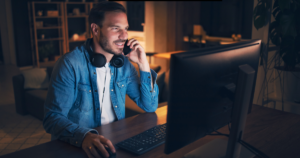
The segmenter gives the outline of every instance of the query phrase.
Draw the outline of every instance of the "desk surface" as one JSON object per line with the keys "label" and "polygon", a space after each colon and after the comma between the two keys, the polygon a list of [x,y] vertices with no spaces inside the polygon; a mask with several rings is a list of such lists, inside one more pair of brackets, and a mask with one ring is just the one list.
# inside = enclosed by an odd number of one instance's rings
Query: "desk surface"
{"label": "desk surface", "polygon": [[[201,41],[204,45],[206,42],[206,40],[213,40],[219,40],[221,45],[231,44],[241,42],[239,41],[233,41],[232,38],[221,37],[207,36],[206,35],[206,39],[205,41],[204,39]],[[184,50],[180,50],[178,51],[168,52],[162,53],[158,53],[152,56],[159,58],[169,59],[171,58],[171,54],[175,54],[177,53],[184,52]],[[248,39],[241,39],[241,41],[248,41]]]}
{"label": "desk surface", "polygon": [[159,53],[152,56],[159,58],[170,59],[171,58],[171,54],[174,54],[184,52],[184,50],[181,50],[177,51],[163,53]]}
{"label": "desk surface", "polygon": [[[300,145],[300,116],[298,115],[280,111],[255,105],[253,104],[252,113],[248,115],[243,140],[257,148],[272,158],[281,158],[286,157],[288,158],[299,157],[300,153],[299,147]],[[109,124],[96,128],[99,132],[109,139],[115,144],[123,140],[140,133],[158,124],[162,124],[166,122],[167,107],[165,106],[160,108],[154,113],[145,113],[125,119]],[[73,146],[57,140],[43,144],[2,156],[1,158],[16,157],[29,158],[39,157],[48,158],[73,157],[71,158],[87,157],[82,149]],[[164,144],[140,156],[136,156],[117,148],[117,157],[124,158],[140,157],[151,158],[161,157],[166,158],[178,158],[215,138],[220,138],[227,139],[223,136],[206,136],[174,152],[169,155],[164,155]],[[228,133],[227,126],[220,129],[219,132]]]}

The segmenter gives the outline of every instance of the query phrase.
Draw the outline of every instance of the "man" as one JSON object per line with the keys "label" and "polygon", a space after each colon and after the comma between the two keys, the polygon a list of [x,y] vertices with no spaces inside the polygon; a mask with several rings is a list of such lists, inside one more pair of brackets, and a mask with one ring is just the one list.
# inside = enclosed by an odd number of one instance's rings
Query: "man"
{"label": "man", "polygon": [[[99,157],[97,149],[105,156],[109,156],[105,148],[106,146],[114,153],[115,149],[111,141],[101,135],[93,128],[125,118],[125,95],[127,94],[140,107],[147,112],[153,112],[157,109],[158,103],[158,88],[155,82],[157,75],[154,71],[150,69],[144,50],[135,39],[129,39],[128,44],[132,50],[130,54],[126,55],[129,59],[138,64],[140,73],[140,78],[138,77],[137,72],[134,67],[127,58],[124,58],[124,65],[118,68],[113,66],[110,61],[116,56],[123,54],[124,44],[128,37],[127,31],[129,27],[126,14],[125,8],[121,5],[115,2],[106,1],[100,3],[91,10],[89,17],[90,28],[93,35],[92,39],[87,40],[83,46],[77,48],[73,51],[62,56],[57,62],[53,70],[47,97],[45,104],[45,117],[43,121],[44,128],[47,132],[52,134],[52,140],[57,139],[67,142],[78,147],[82,147],[89,157]],[[101,54],[105,57],[106,61],[102,67],[97,67],[93,65],[93,54]]]}

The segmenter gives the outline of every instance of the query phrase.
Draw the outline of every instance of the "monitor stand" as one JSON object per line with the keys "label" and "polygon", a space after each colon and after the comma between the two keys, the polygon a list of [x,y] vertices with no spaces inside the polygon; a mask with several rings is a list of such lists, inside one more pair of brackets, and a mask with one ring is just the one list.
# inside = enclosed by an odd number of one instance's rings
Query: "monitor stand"
{"label": "monitor stand", "polygon": [[[240,140],[242,140],[243,132],[245,125],[248,110],[250,102],[251,94],[253,90],[254,79],[255,75],[255,70],[250,66],[246,64],[239,66],[238,77],[237,85],[235,89],[235,95],[233,103],[232,115],[231,119],[232,121],[230,133],[228,141],[220,139],[216,139],[187,154],[183,158],[253,158],[255,155],[247,149],[241,144],[240,145]],[[233,91],[229,87],[233,86],[227,86],[228,92]]]}
{"label": "monitor stand", "polygon": [[[223,139],[215,139],[198,148],[186,154],[183,158],[225,158],[226,154],[228,141]],[[252,158],[256,155],[252,153],[252,152],[245,148],[246,147],[241,146],[240,155],[239,157],[242,158]]]}

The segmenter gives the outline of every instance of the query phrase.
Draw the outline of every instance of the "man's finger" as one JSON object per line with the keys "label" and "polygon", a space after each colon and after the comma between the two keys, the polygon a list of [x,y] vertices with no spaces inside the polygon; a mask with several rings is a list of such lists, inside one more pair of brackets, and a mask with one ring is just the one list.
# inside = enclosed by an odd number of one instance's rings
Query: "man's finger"
{"label": "man's finger", "polygon": [[83,148],[83,149],[88,156],[90,158],[94,158],[94,157],[91,153],[90,149],[87,148]]}
{"label": "man's finger", "polygon": [[91,153],[95,158],[99,158],[100,156],[95,146],[91,146],[93,147],[89,147],[91,148],[89,149]]}
{"label": "man's finger", "polygon": [[133,48],[134,51],[137,51],[138,48],[142,49],[142,46],[140,45],[135,45]]}
{"label": "man's finger", "polygon": [[128,40],[128,41],[127,45],[130,46],[131,42],[135,40],[133,37],[132,39]]}
{"label": "man's finger", "polygon": [[100,139],[102,144],[109,146],[107,147],[110,148],[110,149],[114,154],[116,151],[111,141],[110,140],[103,137],[104,138]]}
{"label": "man's finger", "polygon": [[136,40],[137,41],[133,41],[131,45],[131,48],[133,48],[137,45],[139,45],[139,42]]}
{"label": "man's finger", "polygon": [[109,153],[107,151],[104,147],[103,144],[102,144],[99,142],[94,142],[95,148],[99,148],[98,149],[102,154],[103,156],[108,157],[109,157]]}

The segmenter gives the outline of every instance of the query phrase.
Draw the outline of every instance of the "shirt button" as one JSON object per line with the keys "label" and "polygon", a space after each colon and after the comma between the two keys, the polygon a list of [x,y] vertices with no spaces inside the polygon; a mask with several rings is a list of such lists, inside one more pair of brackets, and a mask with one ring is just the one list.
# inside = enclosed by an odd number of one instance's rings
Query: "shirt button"
{"label": "shirt button", "polygon": [[117,108],[117,106],[114,107]]}
{"label": "shirt button", "polygon": [[77,140],[76,143],[77,144],[78,144]]}
{"label": "shirt button", "polygon": [[151,76],[147,77],[150,78],[150,77]]}
{"label": "shirt button", "polygon": [[88,91],[91,92],[91,90]]}
{"label": "shirt button", "polygon": [[121,86],[124,87],[124,85]]}
{"label": "shirt button", "polygon": [[96,109],[99,110],[99,108]]}
{"label": "shirt button", "polygon": [[113,91],[113,89],[110,90]]}
{"label": "shirt button", "polygon": [[94,91],[97,92],[97,90]]}
{"label": "shirt button", "polygon": [[93,73],[96,74],[96,72]]}
{"label": "shirt button", "polygon": [[113,75],[113,73],[110,74]]}

